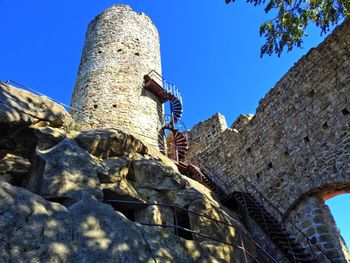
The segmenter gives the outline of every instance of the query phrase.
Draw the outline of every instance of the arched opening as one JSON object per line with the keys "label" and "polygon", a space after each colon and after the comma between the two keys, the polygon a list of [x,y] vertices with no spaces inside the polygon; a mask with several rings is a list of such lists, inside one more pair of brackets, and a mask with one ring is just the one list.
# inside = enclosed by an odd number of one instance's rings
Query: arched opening
{"label": "arched opening", "polygon": [[339,229],[342,237],[343,237],[346,244],[349,249],[350,245],[350,193],[339,193],[341,194],[334,195],[327,200],[326,199],[326,204],[328,205]]}
{"label": "arched opening", "polygon": [[[287,227],[290,232],[305,248],[308,253],[314,253],[315,259],[322,263],[326,259],[338,262],[350,262],[350,254],[348,248],[350,236],[350,220],[349,216],[350,208],[350,183],[340,182],[326,184],[310,191],[299,197],[297,201],[290,207],[288,212],[285,216],[285,220],[288,221]],[[292,225],[300,229],[303,233],[298,233]]]}

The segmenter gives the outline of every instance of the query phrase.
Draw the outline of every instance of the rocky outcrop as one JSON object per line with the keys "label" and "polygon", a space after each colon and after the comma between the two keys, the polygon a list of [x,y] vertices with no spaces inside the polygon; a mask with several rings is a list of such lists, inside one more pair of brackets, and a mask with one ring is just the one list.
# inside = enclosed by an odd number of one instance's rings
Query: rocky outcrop
{"label": "rocky outcrop", "polygon": [[67,208],[59,204],[51,202],[20,187],[15,187],[0,181],[0,254],[1,262],[67,262],[68,257],[71,252],[67,245],[71,242],[72,234],[72,226],[73,220]]}
{"label": "rocky outcrop", "polygon": [[0,82],[0,125],[3,124],[10,125],[12,124],[17,126],[21,124],[31,125],[32,124],[46,123],[51,126],[58,127],[68,123],[68,122],[72,122],[72,119],[62,106],[61,106],[44,96],[38,96],[24,90],[15,88],[7,84]]}
{"label": "rocky outcrop", "polygon": [[[3,262],[241,262],[243,258],[238,229],[249,235],[236,214],[221,206],[215,195],[203,185],[179,173],[174,164],[166,157],[135,137],[116,129],[108,129],[92,131],[77,131],[65,126],[67,112],[60,112],[57,105],[45,106],[45,100],[28,93],[19,92],[19,96],[15,97],[17,90],[6,85],[6,92],[2,97],[12,94],[17,104],[6,104],[18,113],[15,117],[1,118],[1,125],[8,127],[8,134],[1,141],[0,164],[0,242],[0,255]],[[256,254],[255,248],[247,246],[252,254]],[[10,112],[1,112],[2,116],[7,116]],[[41,100],[40,109],[34,108]],[[18,110],[20,105],[26,109]],[[21,127],[18,131],[12,127]]]}
{"label": "rocky outcrop", "polygon": [[[112,262],[239,262],[243,260],[242,255],[228,246],[208,241],[200,243],[183,239],[172,234],[155,231],[150,227],[144,227],[129,220],[119,212],[115,211],[112,207],[89,197],[83,199],[68,208],[57,203],[50,202],[41,197],[26,190],[0,181],[0,242],[0,255],[3,262]],[[228,255],[235,253],[233,258],[228,261]]]}
{"label": "rocky outcrop", "polygon": [[75,138],[80,146],[91,154],[99,158],[105,159],[106,158],[116,156],[121,156],[123,155],[131,157],[137,154],[147,154],[147,148],[141,141],[137,139],[133,136],[120,131],[115,129],[105,129],[103,130],[87,131],[79,133]]}
{"label": "rocky outcrop", "polygon": [[96,173],[94,169],[96,162],[89,154],[82,149],[74,142],[68,139],[65,139],[58,144],[50,149],[42,151],[37,150],[38,159],[41,165],[40,170],[33,172],[30,182],[31,189],[46,198],[53,200],[65,200],[65,204],[69,203],[73,203],[81,199],[86,195],[93,196],[102,201],[102,192],[99,186],[99,181]]}

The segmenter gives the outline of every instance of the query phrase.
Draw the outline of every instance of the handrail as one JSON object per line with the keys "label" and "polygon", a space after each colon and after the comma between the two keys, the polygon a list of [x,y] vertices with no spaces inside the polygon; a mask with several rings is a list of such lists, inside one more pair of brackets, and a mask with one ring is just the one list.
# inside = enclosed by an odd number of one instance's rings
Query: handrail
{"label": "handrail", "polygon": [[[313,258],[315,258],[314,252],[313,250],[313,246],[315,246],[318,251],[330,262],[332,262],[332,261],[323,250],[323,249],[318,246],[317,244],[313,244],[313,243],[309,237],[298,227],[292,222],[288,219],[287,219],[290,224],[291,225],[300,233],[302,234],[308,243],[308,245],[312,254]],[[250,182],[244,178],[241,174],[240,176],[244,182],[248,183],[254,191],[258,193],[263,199],[267,201],[267,203],[271,205],[271,207],[275,209],[282,217],[283,213],[267,198]],[[203,168],[208,171],[212,178],[220,178],[224,185],[227,191],[231,189],[227,188],[228,183],[223,181],[222,176],[214,176],[208,169],[204,164],[203,162],[199,162],[202,164],[198,165],[203,169]],[[238,181],[230,176],[230,178],[232,181],[230,185],[235,184],[242,192],[242,189]],[[194,156],[191,158],[197,160],[201,157],[197,156]],[[225,193],[229,195],[229,191]],[[283,221],[281,225],[284,225]]]}
{"label": "handrail", "polygon": [[162,89],[177,98],[181,103],[182,105],[182,97],[178,89],[175,85],[170,83],[165,79],[157,72],[154,70],[152,70],[147,74],[149,77],[153,77],[157,79],[162,83]]}
{"label": "handrail", "polygon": [[[291,244],[286,232],[285,231],[284,235],[288,243],[288,246],[289,250],[292,255],[293,259],[294,262],[297,263],[297,261],[292,248],[291,245]],[[263,209],[264,209],[263,207],[259,205],[259,211],[260,209],[262,216],[263,214],[263,219],[265,227],[266,232],[269,234],[270,234],[269,228],[267,226]],[[249,193],[247,185],[247,181],[245,179],[241,174],[240,176],[243,180],[244,178],[244,182],[246,193]],[[250,200],[255,203],[256,202],[249,194],[247,195]],[[272,220],[272,223],[276,226],[274,227],[280,228],[280,226],[275,224],[274,220]],[[312,255],[313,257],[315,256],[313,255]],[[268,216],[269,218],[269,215]],[[283,226],[282,227],[283,229]]]}
{"label": "handrail", "polygon": [[[282,219],[282,223],[284,223],[285,220],[292,226],[301,234],[305,237],[308,242],[313,257],[315,257],[314,254],[312,247],[309,243],[313,243],[309,237],[297,226],[292,222],[291,222],[289,218],[285,218],[283,217],[284,215],[282,211],[278,208],[255,187],[257,186],[254,185],[246,179],[241,175],[241,177],[255,192],[259,194],[259,196],[263,198],[271,207],[279,213]],[[333,262],[331,260],[323,250],[323,249],[318,246],[317,244],[313,244],[319,251],[320,252],[331,262]]]}
{"label": "handrail", "polygon": [[[177,224],[176,210],[182,210],[188,213],[193,214],[200,217],[203,217],[214,222],[222,224],[226,226],[235,228],[248,239],[261,251],[271,260],[275,263],[278,263],[271,255],[258,244],[244,231],[238,225],[234,225],[211,217],[207,215],[199,213],[200,212],[190,210],[186,208],[180,207],[176,205],[162,204],[148,202],[132,201],[122,200],[117,200],[111,199],[104,202],[111,203],[120,203],[146,206],[154,206],[170,208],[174,211],[175,219],[175,225],[158,224],[142,223],[138,222],[143,225],[155,226],[166,227],[171,227],[176,229],[180,229],[194,234],[197,234],[203,237],[228,245],[230,245],[243,250],[244,248],[231,243],[214,238],[193,230],[182,227]],[[249,251],[244,251],[250,255],[254,261],[259,262]],[[241,243],[243,240],[241,237]]]}

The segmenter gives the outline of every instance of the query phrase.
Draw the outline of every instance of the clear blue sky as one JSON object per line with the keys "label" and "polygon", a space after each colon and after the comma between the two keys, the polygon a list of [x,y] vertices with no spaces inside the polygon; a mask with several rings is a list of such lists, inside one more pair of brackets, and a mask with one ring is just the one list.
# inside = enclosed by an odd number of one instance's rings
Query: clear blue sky
{"label": "clear blue sky", "polygon": [[[178,0],[174,1],[156,0],[105,1],[89,0],[44,0],[28,1],[0,0],[1,15],[0,20],[0,80],[13,79],[62,102],[69,104],[79,63],[87,25],[97,14],[113,4],[122,3],[131,5],[134,10],[148,14],[157,26],[161,37],[161,44],[163,75],[171,82],[177,85],[182,92],[185,110],[183,120],[189,129],[196,123],[209,117],[218,111],[226,116],[229,126],[240,113],[254,113],[259,101],[303,54],[323,40],[319,32],[311,28],[304,42],[304,49],[296,49],[290,53],[285,53],[280,59],[276,56],[260,58],[259,52],[263,39],[258,36],[259,25],[267,18],[261,8],[256,8],[240,1],[232,5],[225,5],[223,0]],[[338,225],[348,244],[350,244],[350,194],[338,196],[329,201]]]}

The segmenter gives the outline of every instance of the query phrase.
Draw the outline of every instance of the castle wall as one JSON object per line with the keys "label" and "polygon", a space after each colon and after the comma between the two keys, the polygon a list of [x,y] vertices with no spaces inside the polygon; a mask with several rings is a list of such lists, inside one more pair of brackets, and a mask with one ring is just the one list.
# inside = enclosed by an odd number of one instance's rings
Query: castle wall
{"label": "castle wall", "polygon": [[301,232],[298,231],[288,223],[286,225],[289,232],[293,234],[299,244],[303,246],[309,254],[313,253],[319,262],[327,262],[325,255],[333,260],[333,262],[350,262],[350,255],[343,239],[340,234],[339,230],[336,226],[334,219],[329,208],[321,197],[317,195],[312,195],[304,198],[298,204],[288,215],[288,219],[287,222],[292,222],[304,233],[310,238],[310,244],[316,244],[324,251],[324,255],[314,248],[312,252],[309,248],[308,243]]}
{"label": "castle wall", "polygon": [[187,154],[188,157],[191,157],[201,152],[205,151],[212,141],[217,140],[221,135],[223,131],[227,129],[227,125],[225,117],[219,113],[216,113],[209,119],[203,122],[198,123],[193,127],[191,131],[185,131],[184,134],[190,144]]}
{"label": "castle wall", "polygon": [[162,127],[161,121],[163,109],[160,101],[152,94],[142,88],[143,76],[153,70],[161,74],[161,66],[159,36],[156,28],[150,19],[144,14],[134,12],[129,6],[115,5],[108,9],[98,16],[89,24],[79,70],[71,103],[71,112],[75,120],[83,124],[84,129],[109,128],[119,128],[136,136],[157,147],[160,132]]}
{"label": "castle wall", "polygon": [[[350,20],[348,19],[331,34],[325,41],[302,58],[293,67],[260,102],[254,117],[237,126],[239,122],[231,128],[226,129],[209,143],[205,150],[200,152],[190,151],[189,159],[200,159],[202,163],[224,181],[231,191],[236,190],[247,191],[242,181],[242,176],[254,185],[276,206],[284,213],[293,213],[296,204],[305,196],[317,192],[322,196],[333,192],[350,192],[350,47]],[[190,147],[196,147],[196,141],[190,141]],[[189,134],[198,132],[196,126]],[[270,209],[271,213],[277,214],[274,210]]]}

